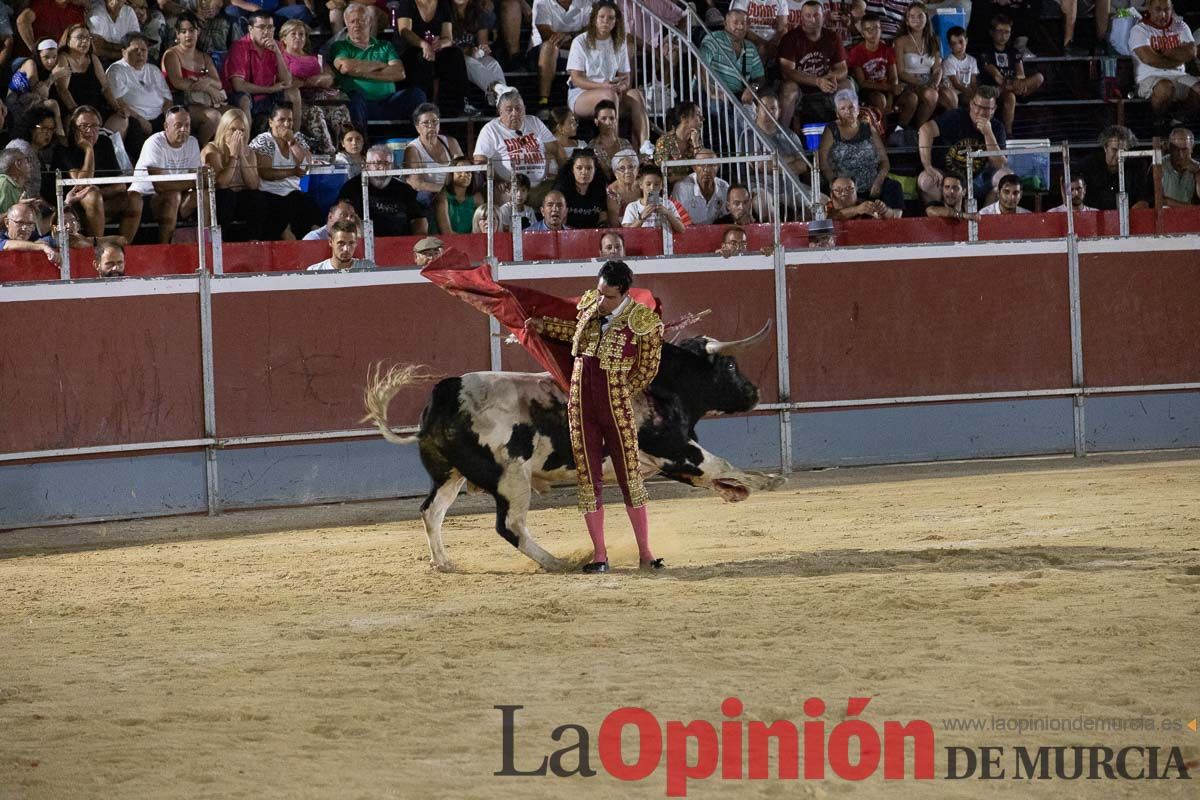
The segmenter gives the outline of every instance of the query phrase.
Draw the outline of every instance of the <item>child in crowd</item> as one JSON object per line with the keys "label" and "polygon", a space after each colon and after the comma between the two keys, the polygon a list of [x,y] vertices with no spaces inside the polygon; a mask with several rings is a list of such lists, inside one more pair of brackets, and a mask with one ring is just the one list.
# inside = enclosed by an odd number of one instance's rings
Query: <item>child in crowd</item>
{"label": "child in crowd", "polygon": [[[442,234],[455,233],[472,233],[474,226],[474,214],[476,207],[484,204],[484,199],[481,193],[475,189],[475,177],[477,173],[463,170],[451,173],[451,181],[435,198],[435,212],[438,225],[438,232]],[[452,161],[454,166],[469,166],[474,163],[470,156],[459,156]]]}
{"label": "child in crowd", "polygon": [[365,162],[364,150],[365,146],[365,139],[362,133],[351,124],[347,124],[342,134],[339,148],[334,159],[335,166],[343,166],[348,168],[348,179],[354,179],[358,177],[364,168]]}
{"label": "child in crowd", "polygon": [[[569,160],[575,149],[586,147],[586,143],[577,138],[578,128],[578,122],[576,116],[565,106],[553,108],[550,113],[551,118],[550,129],[563,152],[565,160]],[[558,172],[558,164],[551,158],[547,164],[546,178],[556,177]]]}
{"label": "child in crowd", "polygon": [[1042,85],[1044,78],[1039,72],[1026,77],[1023,63],[1023,57],[1011,41],[1013,25],[1011,18],[1004,14],[996,14],[990,22],[991,46],[979,54],[980,84],[996,86],[1000,91],[1000,108],[1005,129],[1008,136],[1012,136],[1017,98],[1030,96]]}
{"label": "child in crowd", "polygon": [[943,61],[944,84],[957,94],[959,107],[966,105],[974,95],[978,84],[979,67],[975,58],[967,53],[968,39],[966,30],[958,25],[949,29],[946,33],[951,52]]}
{"label": "child in crowd", "polygon": [[622,223],[623,227],[670,227],[674,233],[683,233],[684,226],[674,203],[663,199],[663,178],[662,171],[657,165],[645,164],[640,167],[638,182],[642,197],[626,206]]}
{"label": "child in crowd", "polygon": [[864,40],[849,50],[847,61],[851,76],[858,85],[863,104],[876,108],[883,114],[890,113],[895,98],[901,91],[894,49],[882,40],[882,26],[880,17],[875,14],[868,14],[860,21]]}
{"label": "child in crowd", "polygon": [[499,216],[500,230],[511,231],[513,227],[513,219],[518,220],[523,231],[536,221],[536,213],[534,209],[526,204],[530,187],[530,182],[528,176],[522,173],[514,173],[510,191],[510,201],[503,204],[499,210]]}

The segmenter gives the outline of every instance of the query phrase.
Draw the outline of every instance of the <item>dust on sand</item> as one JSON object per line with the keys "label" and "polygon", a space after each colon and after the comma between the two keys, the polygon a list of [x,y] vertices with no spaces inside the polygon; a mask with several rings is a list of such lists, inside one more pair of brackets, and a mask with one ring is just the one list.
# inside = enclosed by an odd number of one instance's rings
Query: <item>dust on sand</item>
{"label": "dust on sand", "polygon": [[[652,537],[670,571],[653,577],[635,571],[636,553],[620,505],[610,505],[611,575],[547,575],[494,535],[486,504],[446,521],[446,540],[459,574],[433,573],[413,501],[0,533],[0,798],[134,797],[507,798],[664,797],[665,771],[632,785],[610,778],[494,777],[501,764],[500,705],[524,705],[517,718],[516,766],[527,770],[559,746],[549,732],[568,722],[592,732],[591,766],[599,769],[595,737],[604,715],[621,706],[644,706],[660,719],[721,721],[720,701],[735,695],[745,704],[744,720],[806,720],[801,703],[811,696],[827,701],[827,729],[843,720],[847,697],[871,697],[867,721],[928,719],[937,733],[937,775],[942,776],[949,745],[1180,745],[1189,760],[1200,755],[1200,734],[1186,730],[1024,733],[948,730],[948,720],[1008,718],[1192,720],[1200,712],[1196,652],[1200,594],[1200,462],[1180,455],[978,463],[803,473],[781,490],[733,506],[691,490],[652,486]],[[1000,781],[786,781],[710,780],[690,783],[691,797],[1195,797],[1195,781],[1012,781]],[[556,554],[585,556],[583,527],[565,491],[530,516],[539,540]]]}

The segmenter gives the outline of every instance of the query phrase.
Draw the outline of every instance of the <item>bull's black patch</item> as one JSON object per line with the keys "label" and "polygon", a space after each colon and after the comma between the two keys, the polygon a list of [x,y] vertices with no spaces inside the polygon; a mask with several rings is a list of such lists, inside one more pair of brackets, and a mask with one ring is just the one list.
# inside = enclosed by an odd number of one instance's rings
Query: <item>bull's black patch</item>
{"label": "bull's black patch", "polygon": [[573,471],[576,467],[570,443],[566,404],[559,402],[554,402],[545,406],[536,402],[530,402],[530,419],[537,434],[547,437],[551,442],[553,450],[540,469],[549,472],[565,468]]}
{"label": "bull's black patch", "polygon": [[528,460],[532,458],[534,429],[532,425],[524,423],[518,423],[513,426],[510,438],[506,445],[506,451],[510,458]]}

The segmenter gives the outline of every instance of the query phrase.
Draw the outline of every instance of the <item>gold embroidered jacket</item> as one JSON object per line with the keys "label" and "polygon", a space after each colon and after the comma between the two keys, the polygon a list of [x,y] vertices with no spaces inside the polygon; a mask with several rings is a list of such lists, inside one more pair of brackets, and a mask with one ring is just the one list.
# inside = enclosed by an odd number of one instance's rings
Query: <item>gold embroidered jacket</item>
{"label": "gold embroidered jacket", "polygon": [[593,356],[599,359],[601,368],[608,374],[610,381],[618,377],[631,393],[640,392],[652,381],[658,370],[661,357],[663,322],[651,309],[631,300],[609,324],[607,331],[602,332],[599,307],[602,297],[596,290],[589,290],[580,298],[576,320],[543,318],[543,335],[550,339],[571,343],[573,356]]}

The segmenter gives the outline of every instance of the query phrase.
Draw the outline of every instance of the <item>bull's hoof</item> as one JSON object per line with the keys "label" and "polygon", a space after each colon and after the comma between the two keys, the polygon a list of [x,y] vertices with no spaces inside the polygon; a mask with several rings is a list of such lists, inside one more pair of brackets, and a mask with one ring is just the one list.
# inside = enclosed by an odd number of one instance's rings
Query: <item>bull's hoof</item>
{"label": "bull's hoof", "polygon": [[439,572],[445,573],[456,572],[456,567],[452,561],[448,560],[439,563],[438,561],[431,559],[430,564],[430,568]]}
{"label": "bull's hoof", "polygon": [[736,482],[723,480],[715,480],[713,484],[715,491],[727,502],[739,502],[748,498],[750,494],[750,490],[746,487]]}

